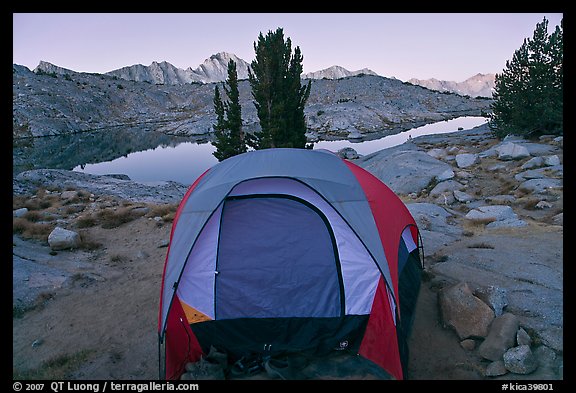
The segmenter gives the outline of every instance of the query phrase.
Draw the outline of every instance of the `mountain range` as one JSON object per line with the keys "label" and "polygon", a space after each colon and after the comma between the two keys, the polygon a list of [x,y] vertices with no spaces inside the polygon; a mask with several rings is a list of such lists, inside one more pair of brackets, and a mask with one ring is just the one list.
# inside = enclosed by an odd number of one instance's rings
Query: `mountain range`
{"label": "mountain range", "polygon": [[495,74],[485,74],[479,73],[461,82],[446,81],[433,78],[424,80],[413,78],[408,80],[409,83],[422,86],[432,90],[444,92],[451,92],[465,96],[478,97],[491,97],[495,86]]}
{"label": "mountain range", "polygon": [[[137,64],[110,71],[104,74],[131,81],[165,85],[177,85],[195,83],[211,83],[224,81],[227,77],[227,66],[230,59],[235,60],[237,67],[238,80],[248,79],[248,69],[251,64],[231,53],[220,52],[211,56],[196,68],[181,69],[165,61],[159,62],[154,61],[148,66]],[[444,92],[452,92],[460,95],[491,97],[494,86],[494,74],[484,74],[480,73],[462,82],[444,81],[433,79],[421,80],[413,78],[408,81],[409,83],[422,86],[432,90]],[[338,79],[362,74],[367,75],[379,75],[367,68],[355,71],[350,71],[340,66],[335,65],[323,70],[301,74],[303,79]],[[60,74],[71,74],[76,72],[42,61],[33,72],[40,72]]]}
{"label": "mountain range", "polygon": [[[213,105],[214,83],[159,84],[126,80],[113,74],[104,74],[76,72],[43,62],[33,71],[18,64],[13,64],[13,138],[20,138],[67,134],[99,130],[111,130],[130,127],[150,129],[163,134],[192,136],[209,135],[216,120]],[[478,116],[489,109],[491,99],[470,98],[455,94],[435,91],[396,79],[361,72],[357,75],[331,79],[310,79],[312,86],[305,110],[309,139],[342,139],[352,135],[373,138],[395,133],[425,124],[467,115]],[[260,126],[248,79],[241,79],[239,88],[243,125],[248,132],[256,131]],[[214,77],[218,58],[193,71],[195,76]],[[174,81],[183,76],[172,69],[171,73],[160,72],[165,81],[170,78]],[[141,68],[149,76],[150,68]],[[158,63],[158,69],[162,69],[162,63]]]}

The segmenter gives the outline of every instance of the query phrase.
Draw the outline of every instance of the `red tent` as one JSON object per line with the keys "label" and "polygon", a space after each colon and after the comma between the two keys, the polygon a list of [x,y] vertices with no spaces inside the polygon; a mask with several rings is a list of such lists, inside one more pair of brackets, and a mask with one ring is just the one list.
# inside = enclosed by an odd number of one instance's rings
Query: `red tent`
{"label": "red tent", "polygon": [[180,204],[173,224],[162,283],[158,326],[161,358],[160,369],[161,378],[176,379],[183,375],[185,363],[198,361],[212,346],[228,354],[232,361],[247,353],[272,355],[299,352],[325,354],[338,350],[351,351],[379,367],[392,378],[403,379],[407,365],[407,342],[411,329],[420,283],[421,266],[419,233],[415,221],[402,201],[383,183],[364,169],[327,151],[299,149],[267,149],[242,154],[225,160],[208,170],[191,186]]}

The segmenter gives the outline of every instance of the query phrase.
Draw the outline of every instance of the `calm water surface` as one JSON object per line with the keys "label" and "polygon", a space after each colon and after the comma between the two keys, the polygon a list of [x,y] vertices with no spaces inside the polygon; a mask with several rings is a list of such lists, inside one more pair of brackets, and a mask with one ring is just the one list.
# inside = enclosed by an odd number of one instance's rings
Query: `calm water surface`
{"label": "calm water surface", "polygon": [[[122,157],[109,161],[83,165],[74,167],[73,170],[92,174],[127,174],[133,181],[148,182],[167,180],[172,180],[188,185],[194,182],[199,175],[218,162],[213,155],[215,147],[210,143],[183,142],[174,146],[159,146],[155,148],[128,154]],[[345,147],[352,147],[361,155],[368,154],[403,143],[410,137],[414,138],[423,135],[447,133],[456,131],[461,127],[466,130],[487,122],[484,117],[462,117],[446,121],[430,124],[376,140],[357,142],[351,142],[347,140],[335,141],[321,141],[314,144],[314,149],[327,149],[335,152]]]}

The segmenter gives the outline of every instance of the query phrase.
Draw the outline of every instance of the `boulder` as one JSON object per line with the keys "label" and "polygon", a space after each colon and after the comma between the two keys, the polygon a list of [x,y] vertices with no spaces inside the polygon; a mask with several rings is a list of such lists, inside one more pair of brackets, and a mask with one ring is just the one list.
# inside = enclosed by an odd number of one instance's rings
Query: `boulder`
{"label": "boulder", "polygon": [[515,218],[508,218],[510,219],[500,220],[488,223],[486,226],[487,229],[508,228],[518,228],[523,227],[527,225],[527,222],[523,220]]}
{"label": "boulder", "polygon": [[543,178],[539,179],[533,179],[527,180],[521,183],[519,187],[520,188],[530,191],[534,193],[538,193],[540,194],[545,192],[551,189],[558,189],[563,188],[563,181],[560,179]]}
{"label": "boulder", "polygon": [[433,148],[426,153],[436,159],[444,158],[447,154],[446,150],[442,148]]}
{"label": "boulder", "polygon": [[391,188],[396,194],[406,195],[414,192],[418,193],[429,185],[438,176],[452,169],[450,165],[444,162],[438,160],[423,152],[415,150],[394,150],[390,152],[385,151],[390,149],[384,149],[384,150],[359,158],[357,164],[370,172]]}
{"label": "boulder", "polygon": [[548,144],[536,143],[525,141],[517,141],[516,143],[526,148],[528,152],[531,156],[539,156],[550,155],[555,149],[554,147]]}
{"label": "boulder", "polygon": [[545,178],[546,176],[544,173],[543,168],[539,168],[537,169],[533,169],[522,172],[515,175],[514,177],[516,180],[521,182],[526,180],[533,179]]}
{"label": "boulder", "polygon": [[505,352],[510,348],[514,346],[519,325],[518,318],[513,314],[509,313],[505,313],[495,318],[490,327],[488,335],[479,347],[478,350],[479,355],[486,359],[494,361],[500,360]]}
{"label": "boulder", "polygon": [[479,157],[482,158],[488,158],[495,157],[499,154],[498,153],[495,147],[491,147],[491,148],[479,153]]}
{"label": "boulder", "polygon": [[556,155],[549,155],[551,156],[547,156],[543,157],[543,161],[544,165],[549,166],[553,166],[560,165],[560,160],[558,156]]}
{"label": "boulder", "polygon": [[486,368],[484,375],[490,377],[494,377],[504,375],[508,373],[508,371],[505,366],[503,360],[498,360],[489,364]]}
{"label": "boulder", "polygon": [[468,351],[471,351],[475,349],[475,345],[476,345],[475,341],[472,339],[466,339],[462,341],[461,340],[460,344],[462,348]]}
{"label": "boulder", "polygon": [[435,177],[437,182],[442,182],[454,178],[455,174],[453,170],[451,169],[446,169],[445,171]]}
{"label": "boulder", "polygon": [[490,307],[473,295],[467,283],[462,282],[452,286],[442,289],[439,293],[439,301],[443,321],[445,325],[453,328],[461,340],[473,337],[486,337],[488,333],[488,329],[494,318],[494,313]]}
{"label": "boulder", "polygon": [[475,175],[469,172],[465,171],[458,171],[456,174],[457,177],[461,179],[471,179],[475,177]]}
{"label": "boulder", "polygon": [[478,154],[464,153],[465,154],[460,154],[456,155],[455,159],[458,167],[461,168],[466,168],[471,166],[479,162],[480,160]]}
{"label": "boulder", "polygon": [[48,242],[51,249],[55,251],[76,248],[78,248],[80,244],[80,237],[78,233],[60,227],[56,227],[48,236]]}
{"label": "boulder", "polygon": [[535,205],[535,208],[540,209],[547,209],[552,207],[553,205],[550,203],[546,201],[543,200],[539,202]]}
{"label": "boulder", "polygon": [[525,330],[521,327],[517,330],[516,337],[516,341],[518,346],[522,345],[526,345],[530,346],[532,341],[531,338]]}
{"label": "boulder", "polygon": [[434,200],[434,203],[438,205],[444,205],[448,206],[453,204],[455,201],[455,199],[452,193],[453,192],[446,191],[439,194],[438,194]]}
{"label": "boulder", "polygon": [[467,203],[473,201],[475,198],[472,196],[464,192],[458,190],[454,190],[453,193],[454,198],[459,202],[463,203]]}
{"label": "boulder", "polygon": [[519,144],[514,143],[510,142],[504,142],[495,148],[498,154],[498,159],[507,161],[512,160],[517,160],[531,156],[527,148]]}
{"label": "boulder", "polygon": [[359,156],[355,149],[354,149],[350,147],[346,147],[339,150],[338,149],[337,155],[342,158],[347,159],[357,159]]}
{"label": "boulder", "polygon": [[541,157],[533,157],[521,166],[522,169],[532,169],[540,167],[544,165],[544,159]]}
{"label": "boulder", "polygon": [[503,358],[506,369],[516,374],[528,374],[536,370],[538,366],[538,362],[536,358],[528,345],[522,345],[510,349],[504,353]]}
{"label": "boulder", "polygon": [[461,230],[457,227],[447,223],[447,218],[453,215],[442,207],[431,203],[408,203],[406,205],[408,209],[420,228],[431,231],[440,232],[444,234],[449,233],[460,234]]}
{"label": "boulder", "polygon": [[429,195],[432,196],[436,196],[441,194],[445,192],[450,192],[451,194],[454,190],[458,190],[463,189],[464,185],[454,180],[448,180],[439,183],[431,190]]}
{"label": "boulder", "polygon": [[504,307],[508,305],[507,293],[506,289],[494,286],[490,286],[486,287],[479,287],[474,291],[474,295],[482,300],[491,307],[494,312],[496,317],[502,315]]}
{"label": "boulder", "polygon": [[471,210],[465,216],[466,219],[475,220],[487,220],[500,221],[508,219],[514,219],[518,218],[510,206],[504,205],[490,205],[486,206],[481,206]]}
{"label": "boulder", "polygon": [[22,208],[21,208],[13,210],[13,217],[21,217],[25,215],[28,211],[28,209],[24,207]]}

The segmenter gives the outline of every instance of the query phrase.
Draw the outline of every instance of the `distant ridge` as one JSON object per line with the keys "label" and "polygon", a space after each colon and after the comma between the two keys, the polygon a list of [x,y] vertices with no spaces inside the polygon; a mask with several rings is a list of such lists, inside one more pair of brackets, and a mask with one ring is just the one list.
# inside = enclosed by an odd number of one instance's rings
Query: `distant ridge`
{"label": "distant ridge", "polygon": [[495,85],[495,74],[485,74],[479,73],[461,82],[447,81],[439,80],[434,78],[423,80],[413,78],[408,80],[409,83],[422,86],[431,89],[431,90],[451,92],[462,95],[467,95],[473,97],[492,97],[493,92]]}
{"label": "distant ridge", "polygon": [[[196,68],[189,67],[185,69],[178,68],[166,61],[158,62],[154,61],[148,66],[137,64],[110,71],[103,74],[131,81],[144,82],[155,84],[177,85],[195,83],[210,83],[226,81],[227,75],[227,67],[230,59],[234,60],[237,65],[238,80],[248,79],[248,71],[250,63],[228,52],[220,52],[211,56]],[[422,86],[432,90],[443,92],[450,92],[465,96],[478,97],[492,97],[493,90],[495,85],[495,74],[485,74],[479,73],[462,82],[444,81],[433,78],[424,80],[413,78],[406,81],[412,84]],[[380,76],[368,68],[355,71],[350,71],[337,65],[322,70],[301,74],[302,79],[336,79],[355,76],[362,74]],[[78,72],[55,65],[45,61],[40,61],[39,65],[34,69],[35,73],[43,72],[50,74],[77,74]]]}
{"label": "distant ridge", "polygon": [[322,78],[331,79],[337,79],[345,77],[355,76],[360,74],[371,75],[377,75],[375,72],[367,68],[362,69],[357,71],[350,71],[340,66],[335,65],[328,68],[318,71],[302,74],[302,79],[324,79]]}

